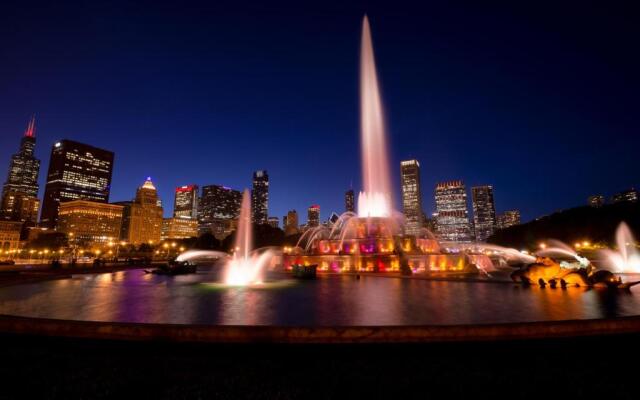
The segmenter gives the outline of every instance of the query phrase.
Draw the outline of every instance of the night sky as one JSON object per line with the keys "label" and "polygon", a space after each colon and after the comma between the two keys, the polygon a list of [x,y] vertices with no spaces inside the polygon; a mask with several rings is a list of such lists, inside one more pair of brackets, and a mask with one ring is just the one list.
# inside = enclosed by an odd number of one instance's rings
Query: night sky
{"label": "night sky", "polygon": [[630,3],[600,2],[602,7],[585,6],[582,2],[468,2],[415,2],[299,1],[289,4],[278,2],[116,2],[88,1],[83,3],[18,1],[0,4],[0,172],[3,183],[10,155],[15,152],[30,115],[36,113],[38,156],[42,161],[40,177],[42,195],[52,143],[65,137],[114,151],[116,155],[111,201],[130,199],[147,175],[153,177],[168,216],[173,208],[173,188],[185,184],[220,184],[239,189],[250,187],[252,171],[266,168],[271,178],[270,215],[280,217],[289,209],[297,209],[306,221],[306,207],[317,202],[325,220],[331,211],[344,211],[344,190],[360,187],[358,116],[358,62],[361,21],[364,12],[369,14],[389,128],[393,165],[399,197],[399,160],[416,157],[421,163],[425,212],[434,211],[433,190],[436,181],[463,179],[468,186],[493,183],[498,211],[519,208],[526,220],[564,208],[584,204],[591,193],[612,194],[640,183],[637,152],[640,143],[639,54],[640,25]]}

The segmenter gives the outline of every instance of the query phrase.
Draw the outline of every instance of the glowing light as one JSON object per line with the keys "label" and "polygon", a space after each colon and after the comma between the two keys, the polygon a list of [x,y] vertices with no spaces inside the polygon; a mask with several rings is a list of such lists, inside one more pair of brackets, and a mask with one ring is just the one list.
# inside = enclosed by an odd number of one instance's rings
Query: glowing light
{"label": "glowing light", "polygon": [[225,275],[224,280],[227,285],[238,286],[244,286],[261,283],[263,278],[263,271],[272,257],[272,253],[268,251],[260,255],[251,255],[252,241],[251,208],[249,190],[244,190],[236,235],[235,252],[232,259],[228,262],[225,268]]}
{"label": "glowing light", "polygon": [[360,124],[362,163],[363,183],[364,191],[359,193],[358,204],[358,214],[362,217],[391,217],[392,208],[390,195],[391,191],[386,133],[380,92],[370,29],[368,18],[365,16],[363,20],[360,67]]}
{"label": "glowing light", "polygon": [[632,244],[635,240],[627,224],[623,222],[621,222],[616,231],[616,243],[618,248],[617,251],[606,249],[601,250],[598,252],[605,257],[606,262],[615,272],[628,273],[640,273],[640,255]]}

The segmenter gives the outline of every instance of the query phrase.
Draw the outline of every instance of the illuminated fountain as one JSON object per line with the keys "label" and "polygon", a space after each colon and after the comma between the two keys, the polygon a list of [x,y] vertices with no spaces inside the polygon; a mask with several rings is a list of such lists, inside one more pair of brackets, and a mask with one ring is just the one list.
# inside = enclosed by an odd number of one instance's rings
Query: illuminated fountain
{"label": "illuminated fountain", "polygon": [[251,252],[252,246],[251,205],[249,191],[244,190],[235,241],[233,257],[225,264],[224,279],[224,283],[233,286],[244,286],[262,283],[264,271],[273,255],[269,250],[258,255]]}
{"label": "illuminated fountain", "polygon": [[608,266],[618,273],[640,273],[640,256],[635,246],[635,240],[631,231],[625,222],[621,222],[616,231],[616,237],[617,251],[605,249],[599,251],[604,258]]}
{"label": "illuminated fountain", "polygon": [[478,272],[477,266],[482,265],[481,269],[492,269],[491,260],[484,254],[473,255],[468,252],[444,253],[433,235],[426,231],[416,236],[404,235],[404,222],[402,216],[393,209],[387,138],[381,97],[368,18],[363,19],[360,67],[360,131],[363,191],[359,192],[357,213],[344,213],[332,227],[319,227],[308,230],[301,237],[296,247],[287,252],[283,260],[286,270],[295,264],[317,264],[320,271],[402,271]]}

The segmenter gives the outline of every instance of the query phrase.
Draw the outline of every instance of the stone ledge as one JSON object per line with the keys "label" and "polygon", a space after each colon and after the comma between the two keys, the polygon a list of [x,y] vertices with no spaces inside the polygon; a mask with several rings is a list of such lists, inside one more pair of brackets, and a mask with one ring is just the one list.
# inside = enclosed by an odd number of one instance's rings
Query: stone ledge
{"label": "stone ledge", "polygon": [[0,315],[0,333],[76,338],[85,338],[111,340],[183,342],[236,343],[390,343],[467,342],[558,338],[640,333],[640,316],[608,319],[552,321],[521,323],[474,325],[429,326],[295,327],[271,326],[223,326],[156,324],[59,320]]}

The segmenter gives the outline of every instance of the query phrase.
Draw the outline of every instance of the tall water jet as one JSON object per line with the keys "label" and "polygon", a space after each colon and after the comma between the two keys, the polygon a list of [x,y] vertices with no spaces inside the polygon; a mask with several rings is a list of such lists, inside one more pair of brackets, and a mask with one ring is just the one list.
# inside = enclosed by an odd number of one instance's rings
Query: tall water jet
{"label": "tall water jet", "polygon": [[358,202],[358,216],[363,217],[388,217],[392,214],[390,177],[388,151],[385,125],[370,28],[369,21],[366,14],[363,19],[360,62],[360,119],[363,190],[359,195]]}
{"label": "tall water jet", "polygon": [[271,256],[270,251],[259,255],[251,255],[252,240],[251,207],[249,191],[245,190],[243,194],[234,247],[234,251],[232,259],[226,264],[225,269],[224,280],[225,284],[235,286],[245,286],[262,282],[262,273]]}

